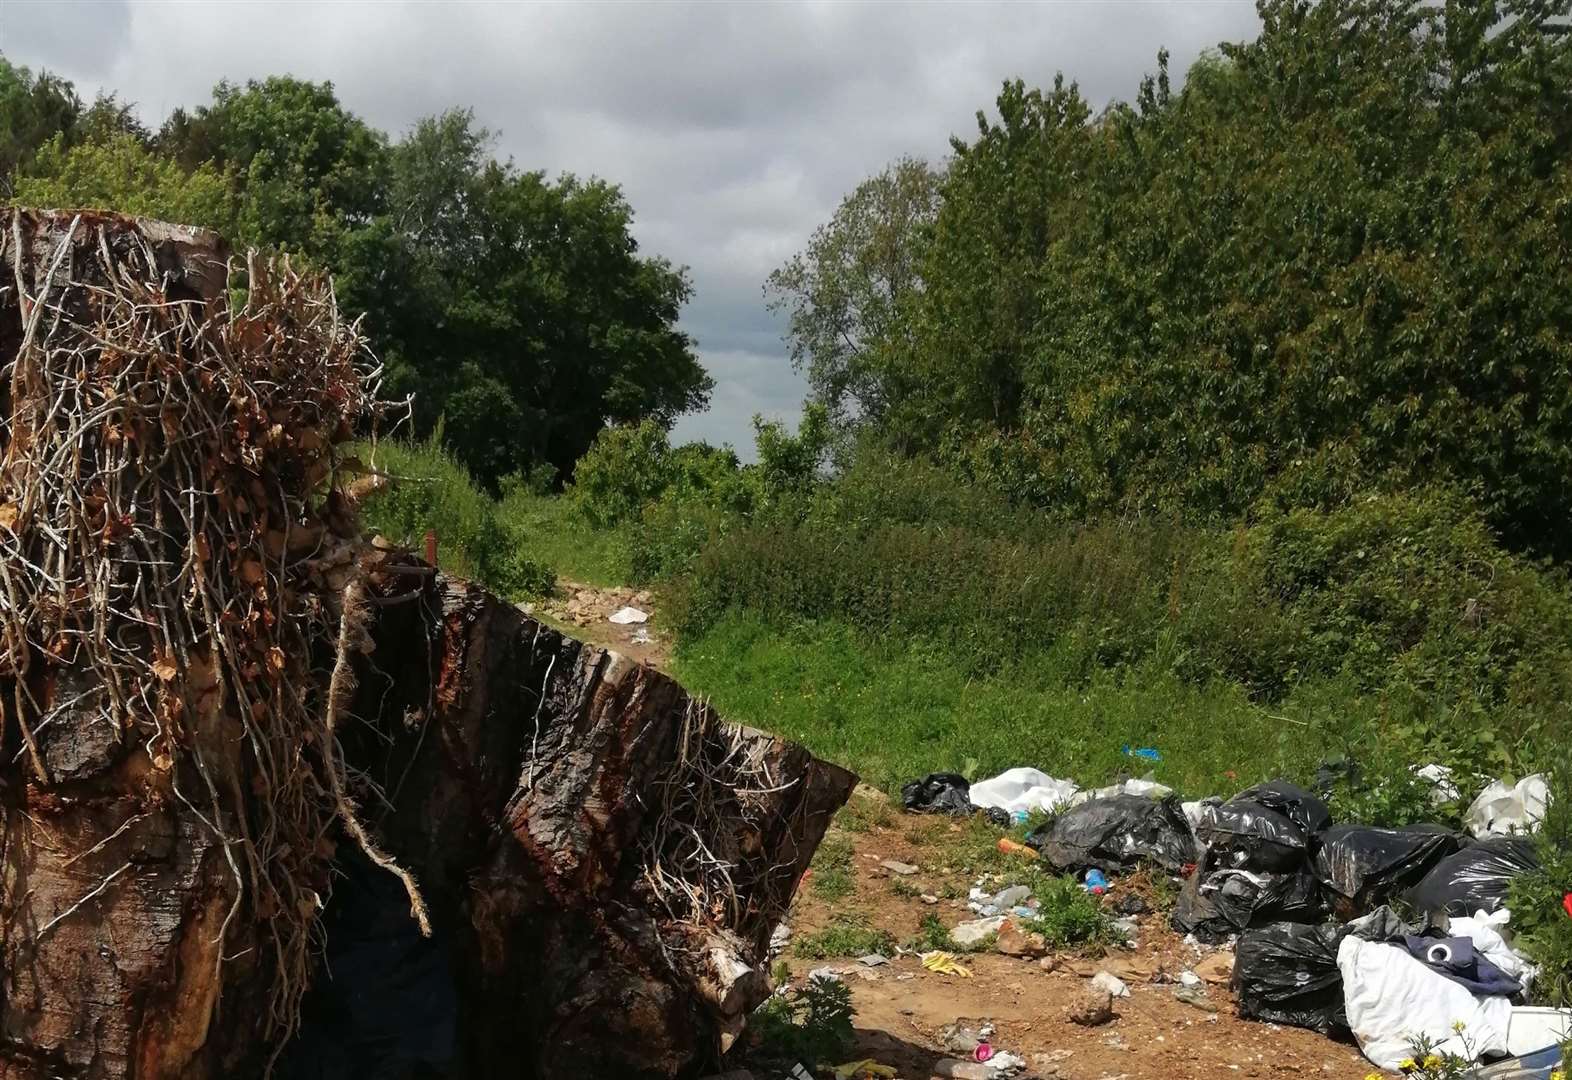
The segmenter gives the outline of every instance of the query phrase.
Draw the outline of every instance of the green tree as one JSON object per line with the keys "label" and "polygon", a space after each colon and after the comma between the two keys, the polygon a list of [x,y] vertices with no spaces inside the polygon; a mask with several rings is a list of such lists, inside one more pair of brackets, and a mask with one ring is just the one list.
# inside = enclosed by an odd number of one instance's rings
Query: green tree
{"label": "green tree", "polygon": [[941,174],[922,160],[906,157],[858,185],[842,202],[829,222],[815,230],[806,249],[770,274],[765,286],[771,310],[789,313],[787,341],[793,366],[807,374],[813,399],[827,408],[830,422],[841,429],[860,423],[878,424],[888,412],[891,397],[910,351],[910,304],[922,285],[921,267],[926,233],[938,209]]}
{"label": "green tree", "polygon": [[58,135],[41,147],[16,183],[15,198],[21,203],[35,206],[104,208],[230,232],[233,228],[234,200],[228,178],[207,164],[188,174],[176,163],[152,152],[132,134],[120,132],[103,141],[91,141],[66,149],[64,136]]}
{"label": "green tree", "polygon": [[38,149],[58,135],[72,133],[83,112],[83,107],[72,83],[46,71],[34,76],[28,68],[14,65],[0,55],[0,194],[11,195],[16,171],[30,162]]}
{"label": "green tree", "polygon": [[348,235],[383,211],[388,183],[388,155],[385,137],[341,105],[330,82],[316,83],[288,77],[272,77],[240,86],[222,81],[214,89],[212,104],[188,113],[178,109],[165,123],[158,136],[158,146],[190,171],[207,162],[232,171],[243,194],[236,223],[236,239],[241,243],[299,252],[323,266],[335,266]]}
{"label": "green tree", "polygon": [[350,306],[365,310],[398,390],[415,393],[417,426],[425,432],[445,415],[449,444],[477,477],[492,485],[505,474],[547,462],[566,478],[603,427],[651,421],[662,428],[705,401],[712,383],[693,354],[693,342],[674,325],[691,289],[685,274],[662,259],[641,257],[630,232],[633,213],[618,188],[606,182],[523,172],[489,157],[490,136],[463,110],[422,121],[392,150],[387,210],[349,238],[339,267],[342,292]]}

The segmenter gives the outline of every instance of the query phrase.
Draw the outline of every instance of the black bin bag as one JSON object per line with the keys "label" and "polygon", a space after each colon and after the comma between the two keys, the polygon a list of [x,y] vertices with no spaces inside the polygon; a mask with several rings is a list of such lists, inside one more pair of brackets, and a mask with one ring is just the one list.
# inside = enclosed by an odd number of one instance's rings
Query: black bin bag
{"label": "black bin bag", "polygon": [[1481,909],[1491,914],[1506,904],[1512,881],[1519,875],[1540,869],[1534,840],[1522,837],[1495,837],[1472,844],[1440,860],[1404,898],[1416,910],[1432,916],[1468,917]]}
{"label": "black bin bag", "polygon": [[1325,1035],[1347,1028],[1342,978],[1337,964],[1337,950],[1344,932],[1339,926],[1282,923],[1242,933],[1236,945],[1232,985],[1239,1014],[1246,1018],[1310,1029]]}
{"label": "black bin bag", "polygon": [[1221,805],[1203,805],[1195,832],[1197,839],[1207,846],[1216,867],[1272,873],[1294,872],[1302,869],[1310,850],[1311,838],[1331,820],[1324,803],[1315,796],[1285,782],[1279,781],[1246,790]]}
{"label": "black bin bag", "polygon": [[1121,795],[1091,800],[1071,808],[1027,838],[1027,843],[1038,849],[1042,857],[1060,871],[1078,871],[1096,867],[1108,875],[1128,870],[1148,860],[1175,874],[1196,861],[1197,853],[1193,837],[1176,797],[1170,796],[1159,801],[1141,796]]}
{"label": "black bin bag", "polygon": [[1184,883],[1171,917],[1171,925],[1180,933],[1193,935],[1202,943],[1216,945],[1248,929],[1278,922],[1319,923],[1327,913],[1320,883],[1308,870],[1278,874],[1226,869],[1198,868]]}
{"label": "black bin bag", "polygon": [[1334,904],[1342,918],[1352,917],[1386,902],[1421,881],[1434,866],[1460,848],[1462,837],[1442,826],[1420,825],[1391,829],[1357,825],[1337,825],[1323,832],[1314,860],[1316,875],[1335,897]]}
{"label": "black bin bag", "polygon": [[902,803],[907,812],[922,813],[939,813],[957,816],[970,816],[975,810],[969,799],[969,782],[959,774],[936,773],[907,783],[902,787]]}

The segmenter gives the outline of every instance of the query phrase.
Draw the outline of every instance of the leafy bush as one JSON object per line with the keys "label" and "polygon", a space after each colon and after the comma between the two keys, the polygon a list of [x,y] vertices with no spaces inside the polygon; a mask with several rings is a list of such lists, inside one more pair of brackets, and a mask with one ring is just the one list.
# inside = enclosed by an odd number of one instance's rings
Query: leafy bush
{"label": "leafy bush", "polygon": [[420,552],[427,529],[436,531],[439,543],[439,562],[443,569],[457,576],[476,580],[512,599],[550,592],[554,585],[554,572],[530,553],[530,537],[519,523],[500,514],[498,504],[472,482],[468,470],[443,448],[441,427],[424,443],[382,442],[364,454],[391,478],[387,486],[367,500],[362,509],[364,524],[398,544]]}
{"label": "leafy bush", "polygon": [[1542,969],[1532,989],[1537,1003],[1562,1008],[1572,1007],[1572,913],[1565,905],[1565,897],[1572,892],[1572,754],[1564,750],[1552,772],[1552,799],[1536,837],[1541,870],[1514,880],[1508,903],[1517,943]]}
{"label": "leafy bush", "polygon": [[801,988],[780,990],[751,1014],[748,1027],[753,1049],[750,1057],[781,1064],[805,1062],[811,1069],[838,1060],[850,1050],[854,1039],[853,1019],[855,1014],[849,989],[841,980],[830,978],[811,978]]}
{"label": "leafy bush", "polygon": [[604,428],[576,465],[570,495],[584,517],[596,528],[610,528],[635,519],[646,503],[660,495],[671,482],[670,449],[665,429],[651,420],[636,425]]}
{"label": "leafy bush", "polygon": [[1263,503],[1255,517],[1230,530],[1152,520],[1071,525],[978,492],[956,495],[952,478],[931,466],[887,467],[881,480],[854,465],[844,480],[820,486],[797,516],[772,516],[713,534],[694,560],[676,613],[685,634],[701,634],[732,612],[748,612],[785,628],[820,619],[848,623],[873,639],[935,647],[969,672],[985,674],[1046,659],[1075,682],[1098,672],[1154,665],[1198,686],[1218,679],[1241,686],[1260,701],[1278,701],[1309,682],[1335,680],[1375,698],[1380,712],[1358,727],[1411,757],[1495,775],[1539,759],[1572,728],[1572,589],[1561,572],[1502,551],[1470,502],[1450,490],[1368,495],[1335,510],[1284,510]]}

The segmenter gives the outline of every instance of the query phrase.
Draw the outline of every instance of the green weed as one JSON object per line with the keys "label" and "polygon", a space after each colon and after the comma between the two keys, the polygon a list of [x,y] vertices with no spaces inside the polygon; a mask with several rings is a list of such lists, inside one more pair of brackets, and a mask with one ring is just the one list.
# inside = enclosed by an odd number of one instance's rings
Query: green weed
{"label": "green weed", "polygon": [[805,959],[821,960],[830,958],[853,957],[876,953],[889,956],[894,951],[896,943],[892,935],[885,931],[870,926],[866,915],[843,913],[835,916],[829,926],[819,932],[798,937],[791,943],[793,956]]}
{"label": "green weed", "polygon": [[851,1049],[854,1039],[853,1021],[855,1014],[848,987],[837,979],[812,979],[800,988],[787,988],[771,996],[750,1016],[748,1026],[752,1058],[781,1065],[793,1065],[803,1061],[811,1067],[838,1060]]}

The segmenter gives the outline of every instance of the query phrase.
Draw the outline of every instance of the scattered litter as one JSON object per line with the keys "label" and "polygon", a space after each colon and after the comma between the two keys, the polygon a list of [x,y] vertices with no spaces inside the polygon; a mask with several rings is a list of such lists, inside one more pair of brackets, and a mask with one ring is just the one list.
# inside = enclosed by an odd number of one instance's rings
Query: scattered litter
{"label": "scattered litter", "polygon": [[1132,749],[1127,743],[1122,749],[1125,756],[1135,757],[1159,763],[1162,759],[1160,753],[1154,748],[1138,748]]}
{"label": "scattered litter", "polygon": [[1165,798],[1174,793],[1171,788],[1155,781],[1152,775],[1139,779],[1127,779],[1118,784],[1096,790],[1088,798],[1105,799],[1123,795],[1155,800]]}
{"label": "scattered litter", "polygon": [[1181,986],[1192,987],[1197,987],[1201,986],[1203,981],[1194,971],[1186,970],[1179,974],[1178,981]]}
{"label": "scattered litter", "polygon": [[970,783],[957,773],[935,773],[903,785],[901,794],[903,807],[909,812],[948,814],[954,816],[970,816],[975,810],[969,798]]}
{"label": "scattered litter", "polygon": [[890,872],[902,876],[910,876],[916,874],[919,868],[914,865],[891,859],[880,861],[879,865]]}
{"label": "scattered litter", "polygon": [[898,1075],[896,1069],[878,1062],[873,1059],[865,1059],[833,1067],[834,1080],[865,1080],[869,1078],[876,1080],[894,1080]]}
{"label": "scattered litter", "polygon": [[973,806],[997,808],[1011,814],[1024,814],[1034,810],[1053,812],[1071,803],[1080,792],[1080,788],[1073,782],[1054,778],[1033,768],[1013,768],[992,778],[971,785],[969,797]]}
{"label": "scattered litter", "polygon": [[942,951],[934,951],[921,954],[920,958],[923,967],[928,970],[939,974],[954,975],[964,978],[971,978],[971,971],[959,963],[953,954]]}
{"label": "scattered litter", "polygon": [[1464,818],[1467,828],[1477,837],[1532,832],[1543,818],[1550,795],[1544,774],[1534,774],[1523,779],[1512,788],[1498,780],[1489,785],[1468,808]]}
{"label": "scattered litter", "polygon": [[840,974],[834,969],[828,966],[824,966],[810,971],[808,977],[808,982],[819,981],[841,982]]}
{"label": "scattered litter", "polygon": [[1130,993],[1128,987],[1124,981],[1107,971],[1101,971],[1091,979],[1091,986],[1114,997],[1129,997]]}
{"label": "scattered litter", "polygon": [[1003,853],[1020,856],[1028,859],[1035,860],[1039,858],[1039,852],[1027,845],[1016,842],[1007,837],[1000,837],[996,845],[998,850]]}
{"label": "scattered litter", "polygon": [[647,628],[641,627],[633,632],[629,640],[635,644],[651,644],[654,640]]}
{"label": "scattered litter", "polygon": [[927,905],[937,905],[939,902],[939,896],[925,893],[920,895],[920,901]]}
{"label": "scattered litter", "polygon": [[1418,767],[1413,770],[1417,777],[1429,781],[1432,785],[1431,802],[1433,806],[1444,806],[1459,800],[1461,794],[1453,779],[1453,769],[1437,764],[1433,764],[1422,767]]}
{"label": "scattered litter", "polygon": [[1238,869],[1199,869],[1185,881],[1171,918],[1174,928],[1208,944],[1219,944],[1247,929],[1282,921],[1318,922],[1325,911],[1320,882],[1305,868],[1286,873],[1260,873]]}
{"label": "scattered litter", "polygon": [[772,933],[769,945],[769,955],[773,957],[784,951],[792,940],[793,933],[788,923],[782,922],[777,925]]}
{"label": "scattered litter", "polygon": [[998,1074],[993,1066],[976,1062],[944,1058],[936,1062],[932,1067],[934,1075],[949,1080],[993,1080]]}
{"label": "scattered litter", "polygon": [[1217,1013],[1217,1008],[1211,1001],[1206,991],[1200,986],[1183,985],[1176,988],[1173,995],[1175,999],[1181,1002],[1201,1009],[1210,1013]]}
{"label": "scattered litter", "polygon": [[1510,910],[1503,908],[1491,913],[1479,909],[1472,917],[1449,918],[1445,929],[1449,936],[1468,938],[1476,949],[1493,964],[1508,975],[1523,982],[1526,986],[1532,983],[1537,972],[1533,964],[1512,946],[1507,928],[1511,918]]}
{"label": "scattered litter", "polygon": [[1140,895],[1136,893],[1129,893],[1118,900],[1115,906],[1115,910],[1122,915],[1132,916],[1150,913],[1151,909],[1149,903]]}
{"label": "scattered litter", "polygon": [[990,1023],[962,1019],[958,1019],[940,1029],[939,1035],[943,1048],[950,1053],[959,1055],[972,1056],[979,1045],[986,1042],[995,1031]]}
{"label": "scattered litter", "polygon": [[886,965],[890,962],[888,957],[878,954],[870,954],[860,957],[858,962],[866,968],[876,967]]}
{"label": "scattered litter", "polygon": [[1525,1006],[1512,1008],[1509,1018],[1507,1045],[1508,1052],[1515,1055],[1529,1054],[1553,1046],[1558,1046],[1572,1039],[1572,1010]]}
{"label": "scattered litter", "polygon": [[1223,951],[1209,955],[1195,965],[1195,973],[1209,983],[1226,985],[1231,981],[1235,964],[1235,956],[1231,952]]}
{"label": "scattered litter", "polygon": [[1311,837],[1331,824],[1327,805],[1310,793],[1281,780],[1247,789],[1221,805],[1202,805],[1195,837],[1207,846],[1215,866],[1273,873],[1292,872],[1302,867]]}
{"label": "scattered litter", "polygon": [[608,616],[608,622],[619,625],[634,625],[647,623],[649,617],[648,613],[632,606],[624,606]]}
{"label": "scattered litter", "polygon": [[1503,971],[1476,949],[1471,938],[1463,937],[1440,938],[1420,936],[1406,936],[1402,942],[1409,954],[1426,965],[1432,971],[1462,986],[1476,996],[1515,996],[1523,992],[1522,982]]}
{"label": "scattered litter", "polygon": [[1312,926],[1284,923],[1241,934],[1236,946],[1233,982],[1238,1010],[1241,1017],[1305,1028],[1326,1035],[1347,1026],[1343,997],[1342,976],[1337,965],[1337,945],[1341,930],[1333,926]]}
{"label": "scattered litter", "polygon": [[1094,868],[1087,873],[1082,883],[1084,889],[1095,895],[1101,895],[1106,892],[1109,886],[1108,880],[1100,870]]}
{"label": "scattered litter", "polygon": [[980,1062],[986,1062],[994,1056],[994,1051],[992,1045],[986,1042],[981,1042],[973,1049],[973,1060]]}

